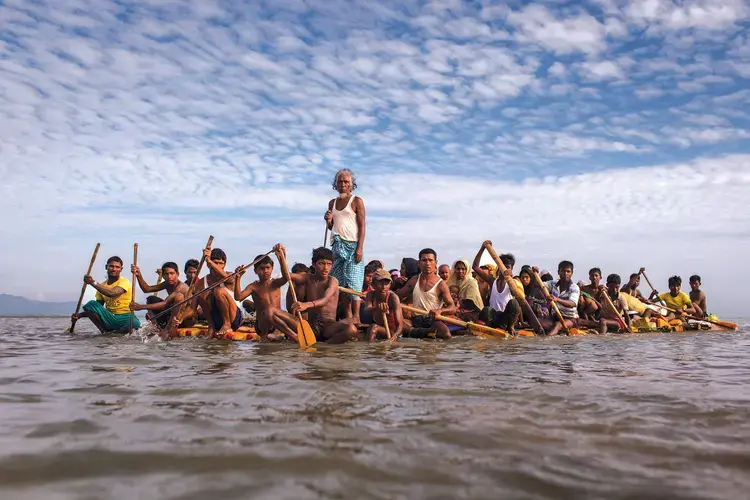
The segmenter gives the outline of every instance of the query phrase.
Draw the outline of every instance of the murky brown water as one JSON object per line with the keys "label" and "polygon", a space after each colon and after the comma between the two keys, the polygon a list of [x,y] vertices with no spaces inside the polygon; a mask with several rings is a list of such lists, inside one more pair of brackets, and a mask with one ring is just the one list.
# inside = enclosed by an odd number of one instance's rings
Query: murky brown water
{"label": "murky brown water", "polygon": [[323,348],[312,354],[291,347],[184,339],[167,343],[98,336],[81,320],[76,338],[60,335],[67,325],[66,319],[0,319],[0,490],[2,498],[27,499],[183,498],[187,499],[420,498],[725,498],[746,498],[750,489],[750,335],[745,332],[506,341],[460,339],[449,342],[403,341],[391,346],[359,344]]}

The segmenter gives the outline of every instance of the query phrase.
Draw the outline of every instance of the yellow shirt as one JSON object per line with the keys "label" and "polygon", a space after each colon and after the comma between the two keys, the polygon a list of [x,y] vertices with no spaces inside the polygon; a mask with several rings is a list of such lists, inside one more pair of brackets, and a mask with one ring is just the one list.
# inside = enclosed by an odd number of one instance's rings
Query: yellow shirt
{"label": "yellow shirt", "polygon": [[661,294],[658,298],[665,302],[667,307],[671,309],[678,310],[682,310],[688,307],[690,307],[692,303],[687,293],[683,292],[679,292],[677,296],[673,297],[670,292]]}
{"label": "yellow shirt", "polygon": [[97,291],[95,298],[98,301],[104,301],[105,308],[115,315],[126,314],[130,313],[129,304],[130,306],[131,288],[131,284],[129,280],[121,276],[115,283],[110,284],[106,281],[99,283],[105,287],[112,288],[119,287],[125,290],[126,292],[115,298],[106,297]]}
{"label": "yellow shirt", "polygon": [[514,279],[515,283],[517,288],[518,288],[520,297],[521,299],[525,299],[526,298],[524,289],[523,284],[519,279],[515,278]]}
{"label": "yellow shirt", "polygon": [[629,310],[634,311],[639,315],[642,315],[647,309],[646,305],[637,298],[625,292],[620,292],[620,294],[626,301]]}

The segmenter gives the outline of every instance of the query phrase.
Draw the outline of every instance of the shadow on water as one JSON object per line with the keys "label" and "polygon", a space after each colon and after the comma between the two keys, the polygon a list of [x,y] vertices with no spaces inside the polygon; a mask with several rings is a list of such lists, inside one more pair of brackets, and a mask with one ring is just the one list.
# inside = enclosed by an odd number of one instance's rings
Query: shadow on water
{"label": "shadow on water", "polygon": [[303,352],[290,345],[218,342],[192,338],[166,342],[124,336],[101,337],[82,324],[76,337],[61,334],[67,326],[65,319],[0,319],[0,484],[8,498],[294,498],[743,498],[750,487],[750,359],[747,332],[507,340],[459,338],[449,342],[405,340],[390,344],[353,343]]}

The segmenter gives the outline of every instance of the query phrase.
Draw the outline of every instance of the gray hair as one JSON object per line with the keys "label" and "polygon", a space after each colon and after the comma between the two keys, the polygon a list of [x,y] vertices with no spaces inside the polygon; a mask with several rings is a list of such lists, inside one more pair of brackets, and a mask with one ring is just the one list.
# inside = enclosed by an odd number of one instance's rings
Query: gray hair
{"label": "gray hair", "polygon": [[352,191],[356,190],[357,186],[355,174],[349,169],[341,169],[336,172],[332,185],[333,189],[337,191],[337,186],[336,186],[338,179],[342,174],[350,176],[352,183]]}

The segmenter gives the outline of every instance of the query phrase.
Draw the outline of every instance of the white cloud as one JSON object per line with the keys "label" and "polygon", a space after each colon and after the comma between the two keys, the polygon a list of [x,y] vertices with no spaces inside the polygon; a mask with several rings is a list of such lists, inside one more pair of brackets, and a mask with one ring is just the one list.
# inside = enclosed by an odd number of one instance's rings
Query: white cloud
{"label": "white cloud", "polygon": [[523,42],[535,42],[557,53],[569,53],[579,51],[587,53],[597,53],[604,49],[606,44],[604,40],[604,27],[591,15],[585,14],[561,19],[555,18],[548,9],[540,5],[529,5],[519,11],[515,11],[507,15],[508,22],[515,26],[518,32],[516,38]]}
{"label": "white cloud", "polygon": [[695,28],[713,30],[721,30],[748,18],[750,11],[747,3],[743,0],[685,0],[676,2],[672,0],[632,0],[625,9],[630,19],[637,23],[652,23],[670,29],[682,29]]}

